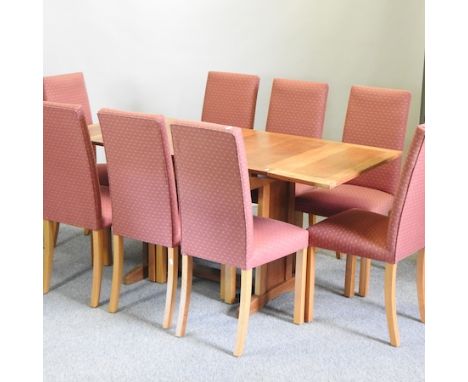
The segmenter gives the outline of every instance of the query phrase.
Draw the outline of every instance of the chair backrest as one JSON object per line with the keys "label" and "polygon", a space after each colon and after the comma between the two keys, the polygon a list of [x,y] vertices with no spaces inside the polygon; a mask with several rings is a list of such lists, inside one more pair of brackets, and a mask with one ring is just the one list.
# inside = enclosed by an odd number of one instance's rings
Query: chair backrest
{"label": "chair backrest", "polygon": [[212,72],[208,72],[201,121],[245,128],[253,128],[256,107],[256,103],[259,84],[259,77],[254,75],[222,72]]}
{"label": "chair backrest", "polygon": [[394,201],[389,221],[388,244],[390,251],[395,257],[395,262],[425,247],[425,134],[425,125],[421,125],[417,127],[403,170],[399,186]]}
{"label": "chair backrest", "polygon": [[99,229],[103,227],[100,191],[97,172],[92,145],[82,109],[80,105],[63,104],[48,102],[43,102],[44,106],[43,115],[43,171],[44,219],[60,222],[90,229]]}
{"label": "chair backrest", "polygon": [[242,133],[240,128],[204,123],[189,123],[178,121],[171,125],[174,148],[174,156],[181,217],[182,235],[182,250],[184,254],[246,269],[247,257],[252,253],[253,230],[253,221],[248,172]]}
{"label": "chair backrest", "polygon": [[101,109],[98,114],[102,132],[108,167],[110,192],[113,215],[113,231],[117,234],[150,243],[171,247],[179,245],[180,239],[180,223],[177,200],[174,170],[169,145],[168,133],[163,116],[129,112],[106,109]]}
{"label": "chair backrest", "polygon": [[267,131],[316,138],[321,138],[323,129],[324,120],[328,91],[328,84],[294,80],[282,79],[274,79],[270,99],[266,128]]}
{"label": "chair backrest", "polygon": [[[353,86],[350,93],[343,135],[344,142],[366,145],[398,150],[402,151],[406,132],[411,95],[408,91],[391,89],[357,86]],[[377,189],[394,195],[398,186],[401,163],[399,159],[370,171],[349,182],[351,184]]]}
{"label": "chair backrest", "polygon": [[62,103],[81,105],[87,125],[92,124],[92,116],[87,92],[84,79],[83,72],[74,73],[43,77],[43,100],[48,101]]}

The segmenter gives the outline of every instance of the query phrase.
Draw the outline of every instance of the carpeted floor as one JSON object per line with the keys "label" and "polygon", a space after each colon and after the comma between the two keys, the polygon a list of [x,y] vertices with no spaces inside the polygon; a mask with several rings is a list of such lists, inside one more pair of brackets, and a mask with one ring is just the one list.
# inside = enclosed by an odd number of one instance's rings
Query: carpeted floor
{"label": "carpeted floor", "polygon": [[[117,314],[108,314],[107,309],[111,283],[111,267],[105,267],[100,307],[94,310],[88,307],[91,281],[89,237],[83,236],[82,230],[62,225],[55,256],[51,291],[44,298],[44,381],[305,381],[424,381],[424,325],[419,322],[415,278],[415,260],[410,258],[400,264],[397,277],[397,306],[402,347],[394,348],[389,345],[383,298],[383,267],[377,263],[372,266],[370,293],[368,297],[349,299],[342,297],[345,261],[336,260],[330,252],[319,252],[317,257],[315,319],[313,323],[297,326],[292,324],[293,294],[288,293],[271,302],[259,313],[251,316],[244,356],[239,359],[232,356],[236,330],[236,307],[222,303],[218,298],[218,284],[195,278],[186,338],[175,338],[175,328],[167,331],[161,328],[165,298],[165,285],[145,281],[122,287],[121,308]],[[137,264],[141,257],[141,243],[127,240],[125,244],[125,272]]]}

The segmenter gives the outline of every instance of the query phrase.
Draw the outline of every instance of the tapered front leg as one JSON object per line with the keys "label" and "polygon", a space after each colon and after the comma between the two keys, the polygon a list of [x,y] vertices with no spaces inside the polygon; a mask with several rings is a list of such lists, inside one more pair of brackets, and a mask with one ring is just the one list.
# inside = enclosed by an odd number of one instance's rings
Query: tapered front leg
{"label": "tapered front leg", "polygon": [[304,323],[305,301],[306,280],[307,260],[307,249],[297,252],[296,257],[295,283],[294,306],[294,318],[293,320],[295,324],[300,324]]}
{"label": "tapered front leg", "polygon": [[389,333],[391,345],[397,347],[400,345],[399,329],[398,328],[396,308],[396,273],[397,265],[395,264],[385,263],[385,303],[387,319]]}
{"label": "tapered front leg", "polygon": [[190,303],[191,292],[192,284],[193,262],[192,256],[182,255],[182,278],[181,293],[179,311],[178,322],[176,332],[176,337],[181,337],[185,335],[188,316]]}
{"label": "tapered front leg", "polygon": [[244,349],[245,341],[248,330],[248,324],[250,312],[250,308],[252,288],[252,269],[247,270],[242,270],[241,277],[241,295],[239,312],[237,332],[235,348],[233,352],[234,356],[238,357],[242,355]]}
{"label": "tapered front leg", "polygon": [[365,297],[367,295],[369,287],[370,277],[371,263],[371,259],[367,258],[361,257],[360,262],[360,266],[359,287],[359,294],[361,297]]}
{"label": "tapered front leg", "polygon": [[417,282],[418,302],[419,306],[420,320],[425,324],[425,249],[422,249],[417,256]]}
{"label": "tapered front leg", "polygon": [[177,287],[178,275],[178,247],[174,248],[168,248],[168,269],[167,273],[168,275],[167,285],[166,300],[164,317],[163,322],[163,328],[167,329],[172,326],[172,320],[175,304]]}
{"label": "tapered front leg", "polygon": [[45,295],[49,291],[53,268],[54,244],[55,229],[56,223],[48,220],[43,220],[44,230],[43,269],[43,292]]}
{"label": "tapered front leg", "polygon": [[114,313],[118,310],[120,294],[120,290],[122,282],[123,274],[123,267],[124,245],[124,240],[122,236],[118,235],[113,235],[113,253],[114,259],[113,264],[113,268],[112,285],[110,301],[108,309],[109,313]]}

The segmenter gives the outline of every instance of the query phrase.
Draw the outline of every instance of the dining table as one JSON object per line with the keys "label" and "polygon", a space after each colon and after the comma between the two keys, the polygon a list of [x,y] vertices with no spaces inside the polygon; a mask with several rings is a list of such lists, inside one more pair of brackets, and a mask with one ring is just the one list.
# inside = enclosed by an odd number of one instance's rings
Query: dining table
{"label": "dining table", "polygon": [[[258,189],[258,215],[303,226],[302,213],[296,212],[294,203],[297,183],[328,189],[332,189],[351,180],[372,169],[394,160],[401,156],[401,151],[314,138],[270,132],[252,129],[242,129],[249,173],[251,190]],[[295,253],[255,269],[254,293],[251,300],[251,313],[258,311],[269,301],[294,289],[294,278],[293,267]],[[165,282],[165,271],[167,258],[162,247],[145,244],[144,258],[141,265],[128,273],[124,279],[124,283],[130,283],[146,277],[152,281]],[[195,275],[220,282],[220,298],[229,304],[237,301],[238,276],[235,268],[221,265],[220,269],[204,265],[197,265]],[[91,124],[88,129],[93,145],[103,146],[104,144],[99,124]],[[171,138],[170,126],[184,121],[173,118],[166,118],[165,122],[169,138]],[[308,264],[314,259],[307,258]]]}

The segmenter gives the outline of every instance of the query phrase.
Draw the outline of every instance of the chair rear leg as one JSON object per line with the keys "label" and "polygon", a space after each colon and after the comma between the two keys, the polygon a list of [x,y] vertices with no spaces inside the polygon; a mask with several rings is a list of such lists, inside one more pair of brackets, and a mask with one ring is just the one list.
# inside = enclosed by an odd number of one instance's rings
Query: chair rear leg
{"label": "chair rear leg", "polygon": [[359,287],[359,294],[361,297],[365,297],[367,295],[369,287],[370,277],[371,263],[371,259],[370,259],[362,257],[360,259],[360,266]]}
{"label": "chair rear leg", "polygon": [[172,321],[175,304],[177,287],[178,275],[178,247],[174,248],[168,248],[168,274],[167,287],[165,309],[163,324],[163,328],[167,329],[172,326]]}
{"label": "chair rear leg", "polygon": [[236,271],[236,267],[225,265],[224,270],[225,277],[224,286],[224,301],[229,304],[233,304],[236,300],[236,278],[237,276]]}
{"label": "chair rear leg", "polygon": [[307,249],[297,252],[296,257],[295,283],[294,304],[294,315],[293,322],[296,324],[304,324],[305,300],[306,281],[307,275]]}
{"label": "chair rear leg", "polygon": [[250,312],[250,308],[252,288],[252,269],[247,270],[242,270],[241,277],[241,293],[239,314],[237,332],[236,338],[236,342],[233,354],[237,357],[241,356],[243,352],[245,343],[246,336],[248,331],[248,325]]}
{"label": "chair rear leg", "polygon": [[306,288],[305,311],[304,317],[305,315],[305,322],[310,322],[313,320],[314,312],[314,304],[315,282],[315,259],[316,255],[314,246],[307,249],[307,265]]}
{"label": "chair rear leg", "polygon": [[104,235],[104,230],[103,229],[99,230],[92,230],[93,250],[93,266],[92,285],[90,306],[94,308],[99,305],[100,294],[102,278],[103,266],[103,257]]}
{"label": "chair rear leg", "polygon": [[192,256],[182,255],[182,271],[181,292],[178,321],[176,332],[176,337],[181,337],[185,335],[188,316],[190,303],[191,292],[192,284],[193,262]]}
{"label": "chair rear leg", "polygon": [[59,232],[60,224],[59,222],[54,222],[54,246],[55,248],[57,244],[58,236]]}
{"label": "chair rear leg", "polygon": [[[53,268],[54,245],[55,227],[56,223],[48,220],[43,220],[44,230],[44,242],[43,265],[43,292],[45,295],[49,291]],[[57,229],[58,232],[58,226]]]}
{"label": "chair rear leg", "polygon": [[396,274],[397,264],[385,263],[385,303],[387,319],[388,328],[390,337],[390,342],[392,346],[398,347],[400,344],[399,330],[398,328],[396,308]]}
{"label": "chair rear leg", "polygon": [[356,261],[356,257],[352,255],[347,255],[346,262],[345,285],[344,290],[344,294],[345,296],[350,298],[354,296],[355,290],[355,275]]}
{"label": "chair rear leg", "polygon": [[119,235],[113,235],[113,254],[114,258],[113,265],[113,269],[112,284],[110,300],[108,311],[111,313],[115,313],[118,309],[119,305],[120,291],[123,275],[123,267],[124,245],[124,238]]}
{"label": "chair rear leg", "polygon": [[418,301],[420,317],[421,322],[425,323],[425,248],[419,251],[417,258],[417,285]]}

